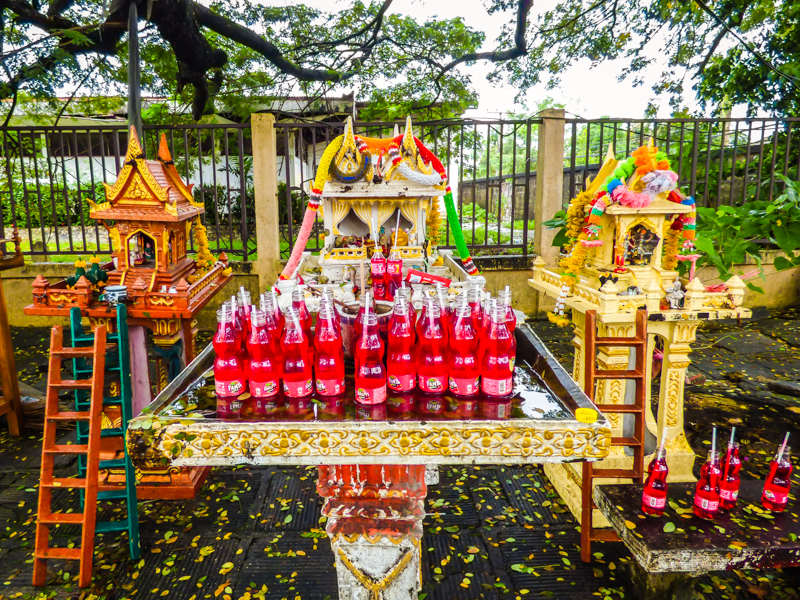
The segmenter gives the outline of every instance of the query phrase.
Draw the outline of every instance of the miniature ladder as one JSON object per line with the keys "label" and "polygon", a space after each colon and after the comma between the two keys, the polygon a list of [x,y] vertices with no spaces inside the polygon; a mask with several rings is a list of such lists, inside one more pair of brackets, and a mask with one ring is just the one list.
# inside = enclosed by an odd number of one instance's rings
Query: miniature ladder
{"label": "miniature ladder", "polygon": [[[631,469],[608,469],[594,468],[592,462],[584,462],[582,471],[581,538],[581,557],[584,562],[591,562],[591,541],[619,541],[617,534],[611,529],[597,529],[592,527],[593,511],[596,507],[593,498],[593,480],[600,478],[630,478],[636,483],[642,483],[644,468],[645,405],[646,392],[645,367],[645,356],[647,344],[647,312],[638,309],[635,320],[635,336],[631,338],[607,337],[597,337],[596,311],[586,311],[584,344],[585,348],[585,392],[593,401],[596,380],[631,380],[635,382],[634,404],[596,404],[597,409],[604,413],[632,414],[635,421],[633,437],[611,437],[611,446],[629,447],[633,449],[633,464]],[[635,366],[633,370],[597,370],[596,365],[596,350],[598,346],[632,347],[635,353]]]}
{"label": "miniature ladder", "polygon": [[[63,327],[57,326],[52,328],[48,380],[45,410],[42,459],[34,558],[33,585],[44,586],[47,578],[46,567],[48,559],[80,560],[79,585],[82,589],[91,583],[96,517],[102,399],[106,346],[106,327],[97,328],[93,348],[63,348]],[[86,501],[83,513],[52,513],[52,491],[54,489],[80,489],[83,493]],[[54,548],[49,545],[50,527],[58,524],[76,524],[82,526],[81,547],[67,548]],[[88,422],[87,444],[75,445],[56,445],[57,423],[65,421]],[[86,457],[85,477],[80,478],[54,478],[54,460],[56,455],[77,455]],[[62,361],[77,358],[92,359],[96,371],[89,379],[61,380]],[[59,392],[63,390],[87,390],[89,394],[88,411],[59,412]]]}
{"label": "miniature ladder", "polygon": [[[140,557],[140,546],[135,471],[128,452],[125,437],[128,423],[132,416],[132,402],[130,356],[127,322],[127,310],[124,304],[117,304],[116,332],[107,335],[108,343],[116,345],[116,349],[107,356],[105,373],[117,373],[119,377],[119,395],[102,398],[102,409],[113,406],[119,407],[121,414],[121,425],[101,428],[100,438],[115,438],[125,454],[121,459],[100,460],[99,469],[125,469],[125,486],[107,485],[101,486],[97,500],[125,500],[127,504],[127,517],[123,520],[97,522],[96,532],[113,532],[128,531],[130,556],[134,561]],[[81,321],[81,310],[75,306],[70,313],[70,321],[73,347],[85,346],[94,342],[95,335],[84,333]],[[75,376],[91,373],[92,369],[84,360],[76,359],[73,364]],[[89,434],[90,425],[86,423],[78,423],[76,429],[78,444],[84,443]],[[76,395],[76,410],[85,410],[90,402],[85,393],[78,391]],[[84,474],[86,467],[85,457],[79,457],[79,473]]]}

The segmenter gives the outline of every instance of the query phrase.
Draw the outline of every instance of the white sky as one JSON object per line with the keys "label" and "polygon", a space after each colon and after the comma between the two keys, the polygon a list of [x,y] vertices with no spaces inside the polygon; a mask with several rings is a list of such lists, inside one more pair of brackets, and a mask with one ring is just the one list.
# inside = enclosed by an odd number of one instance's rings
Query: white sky
{"label": "white sky", "polygon": [[[547,95],[564,104],[567,112],[586,118],[595,118],[603,116],[641,118],[653,94],[652,86],[661,71],[661,67],[654,68],[651,74],[645,74],[645,85],[632,87],[630,81],[617,82],[617,76],[624,64],[622,60],[604,62],[593,68],[589,59],[582,59],[561,76],[561,87],[548,91],[543,83],[530,90],[525,100],[528,110],[533,110]],[[516,17],[513,12],[488,15],[482,0],[407,0],[394,2],[389,13],[405,14],[421,20],[437,16],[450,19],[453,15],[460,15],[468,26],[486,33],[485,51],[493,49],[497,35],[505,22]],[[516,89],[506,84],[494,86],[485,79],[492,68],[490,63],[482,62],[466,69],[480,98],[479,108],[466,112],[467,117],[495,117],[510,110],[522,111],[525,107],[515,104]],[[324,10],[337,10],[347,5],[343,0],[279,0],[288,5],[302,3]],[[531,19],[556,5],[558,0],[534,0]],[[670,117],[670,111],[666,98],[660,104],[658,117]],[[698,110],[692,97],[683,99],[691,110]],[[264,0],[264,3],[274,4],[275,0]]]}

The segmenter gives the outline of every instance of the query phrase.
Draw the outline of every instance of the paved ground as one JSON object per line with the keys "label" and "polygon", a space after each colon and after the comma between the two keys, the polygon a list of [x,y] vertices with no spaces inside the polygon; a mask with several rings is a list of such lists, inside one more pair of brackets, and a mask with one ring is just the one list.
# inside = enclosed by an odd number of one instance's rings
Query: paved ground
{"label": "paved ground", "polygon": [[[198,498],[188,502],[148,501],[140,504],[143,557],[135,563],[128,558],[126,540],[108,534],[97,537],[93,589],[82,594],[85,599],[157,598],[234,600],[256,598],[295,600],[337,598],[337,587],[332,554],[323,530],[313,468],[215,469]],[[597,544],[595,563],[586,566],[579,559],[579,534],[575,522],[537,467],[442,469],[440,484],[430,489],[423,547],[424,600],[444,600],[553,598],[574,600],[634,598],[624,571],[629,558],[622,544]],[[739,427],[745,460],[745,477],[762,478],[769,457],[787,426],[800,441],[800,312],[789,312],[742,325],[708,326],[698,335],[693,371],[705,375],[707,382],[689,389],[686,412],[688,440],[697,453],[704,453],[712,425]],[[52,561],[51,585],[43,591],[31,588],[31,555],[38,490],[40,435],[29,429],[29,435],[16,440],[0,433],[0,598],[77,598],[77,564]],[[696,579],[695,591],[697,598],[799,598],[800,578],[791,570],[721,573]],[[13,331],[21,382],[43,391],[47,354],[46,329]],[[536,322],[536,329],[562,361],[570,365],[569,335],[545,322]],[[58,466],[63,473],[71,473],[75,466],[66,460]],[[65,509],[76,506],[74,497],[58,500]],[[101,511],[109,517],[116,507],[108,502]],[[63,530],[64,539],[76,535],[76,528]]]}

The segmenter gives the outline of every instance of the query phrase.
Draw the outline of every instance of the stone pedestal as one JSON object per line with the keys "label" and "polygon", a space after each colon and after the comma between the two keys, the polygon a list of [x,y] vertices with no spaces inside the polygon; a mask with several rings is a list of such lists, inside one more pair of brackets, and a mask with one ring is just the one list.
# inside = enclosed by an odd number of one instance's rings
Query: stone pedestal
{"label": "stone pedestal", "polygon": [[425,482],[425,467],[420,465],[347,465],[319,467],[318,492],[326,499],[321,513],[328,518],[326,529],[331,541],[337,572],[340,600],[415,600],[421,587],[420,560],[420,544],[423,532],[424,502],[427,490]]}

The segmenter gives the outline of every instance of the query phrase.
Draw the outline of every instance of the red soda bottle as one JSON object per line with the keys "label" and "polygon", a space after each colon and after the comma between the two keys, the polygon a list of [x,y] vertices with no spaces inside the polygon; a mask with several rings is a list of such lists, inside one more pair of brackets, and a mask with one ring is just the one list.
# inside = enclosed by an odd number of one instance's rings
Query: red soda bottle
{"label": "red soda bottle", "polygon": [[784,511],[788,503],[788,495],[791,484],[790,478],[793,468],[791,461],[791,448],[786,445],[789,436],[788,432],[781,448],[771,462],[769,473],[765,481],[762,497],[762,505],[769,510],[773,512],[780,512]]}
{"label": "red soda bottle", "polygon": [[315,369],[316,389],[319,394],[325,396],[344,394],[345,386],[344,378],[345,374],[342,336],[335,324],[332,306],[325,303],[318,316],[316,328],[315,349],[315,360],[314,365]]}
{"label": "red soda bottle", "polygon": [[285,317],[279,306],[277,293],[273,291],[269,291],[261,295],[261,309],[272,313],[278,328],[280,334],[278,337],[279,340],[285,327]]}
{"label": "red soda bottle", "polygon": [[322,310],[323,306],[328,306],[331,308],[334,324],[337,330],[341,333],[341,317],[335,305],[333,292],[329,288],[325,288],[322,293],[322,298],[320,304],[320,313]]}
{"label": "red soda bottle", "polygon": [[244,365],[240,358],[240,347],[234,323],[234,314],[228,304],[224,304],[218,314],[218,326],[213,340],[213,344],[216,354],[214,364],[215,389],[217,398],[218,414],[219,418],[237,418],[242,405],[238,400],[239,396],[246,391],[247,383]]}
{"label": "red soda bottle", "polygon": [[370,306],[369,311],[375,314],[376,305],[369,291],[365,291],[359,298],[359,310],[356,317],[355,322],[356,339],[358,340],[363,334],[363,328],[364,318],[367,311],[367,306]]}
{"label": "red soda bottle", "polygon": [[385,277],[387,296],[387,300],[393,300],[395,296],[397,289],[401,287],[402,281],[402,260],[394,248],[391,249],[386,265],[386,277]]}
{"label": "red soda bottle", "polygon": [[642,512],[649,515],[656,516],[662,516],[665,510],[668,486],[667,481],[669,470],[666,461],[666,451],[664,447],[664,439],[662,436],[662,442],[654,458],[648,468],[648,474],[645,481],[642,502]]}
{"label": "red soda bottle", "polygon": [[246,334],[244,328],[244,323],[240,313],[236,296],[232,294],[229,304],[237,340],[238,348],[237,352],[240,360],[244,362],[247,358],[245,345],[246,339]]}
{"label": "red soda bottle", "polygon": [[245,334],[245,344],[249,337],[250,329],[250,323],[251,297],[250,292],[245,289],[244,286],[240,286],[239,292],[237,294],[239,316],[242,321]]}
{"label": "red soda bottle", "polygon": [[448,367],[446,358],[447,348],[447,335],[442,321],[440,308],[431,300],[427,305],[424,318],[419,321],[418,326],[421,330],[420,335],[419,354],[417,364],[419,380],[419,389],[423,392],[434,394],[442,394],[448,389]]}
{"label": "red soda bottle", "polygon": [[493,309],[491,321],[489,325],[484,351],[481,362],[481,388],[484,393],[490,396],[505,396],[511,394],[513,390],[513,377],[516,343],[506,324],[506,312],[504,307],[496,305]]}
{"label": "red soda bottle", "polygon": [[275,353],[276,344],[272,332],[267,325],[268,318],[274,322],[274,318],[263,311],[254,308],[250,310],[251,331],[247,341],[247,347],[250,358],[249,385],[250,392],[256,403],[256,412],[262,414],[261,406],[266,399],[274,397],[279,393],[282,368],[282,355],[280,363]]}
{"label": "red soda bottle", "polygon": [[488,333],[491,327],[491,314],[497,301],[489,295],[482,309],[478,325],[479,339],[479,350],[478,348],[479,359],[482,365],[483,356],[488,346]]}
{"label": "red soda bottle", "polygon": [[452,393],[459,396],[470,396],[479,393],[480,367],[477,356],[478,338],[472,319],[472,309],[468,303],[464,302],[458,306],[455,313],[453,329],[449,344],[449,388]]}
{"label": "red soda bottle", "polygon": [[376,246],[375,252],[372,255],[370,266],[372,278],[372,286],[375,299],[380,300],[384,299],[386,295],[386,291],[384,279],[386,274],[387,264],[386,259],[380,250],[380,246]]}
{"label": "red soda bottle", "polygon": [[364,330],[357,343],[356,352],[356,372],[355,376],[356,394],[355,398],[357,402],[364,404],[378,404],[384,402],[387,396],[386,383],[386,368],[383,362],[384,344],[379,333],[377,315],[373,312],[367,312],[364,316]]}
{"label": "red soda bottle", "polygon": [[304,291],[299,288],[295,288],[292,293],[292,307],[295,311],[302,328],[311,345],[313,344],[312,329],[313,322],[311,313],[309,311],[306,305]]}
{"label": "red soda bottle", "polygon": [[729,510],[735,507],[738,497],[740,485],[740,479],[739,472],[741,468],[741,462],[739,454],[739,444],[734,441],[734,437],[736,428],[734,427],[732,431],[724,461],[723,472],[719,485],[720,489],[720,508]]}
{"label": "red soda bottle", "polygon": [[295,310],[292,306],[287,312],[286,328],[281,341],[281,346],[284,357],[283,370],[284,393],[291,398],[299,398],[311,395],[313,391],[312,368],[313,361],[309,346],[309,340],[304,331]]}
{"label": "red soda bottle", "polygon": [[696,485],[696,492],[693,509],[696,516],[705,519],[713,519],[719,511],[719,503],[720,499],[719,488],[719,480],[721,475],[721,471],[719,463],[719,457],[716,451],[716,430],[714,427],[712,441],[712,448],[708,455],[708,459],[701,469],[701,475]]}
{"label": "red soda bottle", "polygon": [[511,305],[511,292],[509,286],[506,286],[504,290],[501,290],[498,294],[498,303],[504,307],[506,312],[506,323],[513,336],[516,325],[516,316]]}
{"label": "red soda bottle", "polygon": [[436,285],[436,291],[443,328],[446,336],[449,336],[450,326],[449,320],[450,316],[449,312],[450,308],[445,298],[444,289],[439,282]]}
{"label": "red soda bottle", "polygon": [[394,306],[394,312],[389,325],[388,340],[387,369],[387,381],[389,389],[402,393],[410,391],[416,388],[416,366],[414,345],[416,337],[410,313],[410,307],[399,295]]}

